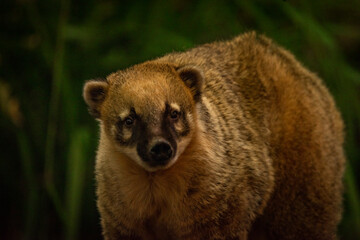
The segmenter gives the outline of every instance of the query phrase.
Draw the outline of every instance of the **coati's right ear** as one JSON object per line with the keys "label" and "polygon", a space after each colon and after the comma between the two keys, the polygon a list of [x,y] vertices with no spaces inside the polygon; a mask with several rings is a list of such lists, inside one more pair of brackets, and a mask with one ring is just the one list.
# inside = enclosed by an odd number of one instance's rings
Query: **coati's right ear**
{"label": "coati's right ear", "polygon": [[85,83],[83,90],[83,96],[85,101],[89,108],[89,111],[92,116],[96,118],[100,118],[100,109],[103,102],[106,96],[108,88],[108,84],[106,80],[100,79],[96,79],[94,80],[90,80]]}

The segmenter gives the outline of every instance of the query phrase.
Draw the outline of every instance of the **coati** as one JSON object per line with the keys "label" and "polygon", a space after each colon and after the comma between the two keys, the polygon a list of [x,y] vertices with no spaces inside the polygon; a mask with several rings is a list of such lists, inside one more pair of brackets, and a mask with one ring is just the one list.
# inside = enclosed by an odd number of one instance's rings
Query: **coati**
{"label": "coati", "polygon": [[331,96],[319,77],[305,69],[291,54],[264,36],[251,32],[240,35],[231,40],[202,45],[184,52],[174,53],[112,73],[105,79],[91,80],[85,83],[83,95],[91,114],[100,121],[100,140],[96,159],[97,202],[105,239],[277,239],[326,240],[337,239],[337,228],[342,212],[342,181],[345,159],[343,151],[343,122]]}

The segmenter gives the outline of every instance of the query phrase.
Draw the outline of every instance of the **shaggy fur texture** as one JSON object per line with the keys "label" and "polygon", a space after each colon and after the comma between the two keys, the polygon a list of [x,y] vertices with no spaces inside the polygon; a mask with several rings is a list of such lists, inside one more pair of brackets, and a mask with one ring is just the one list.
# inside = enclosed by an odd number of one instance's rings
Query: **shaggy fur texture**
{"label": "shaggy fur texture", "polygon": [[[105,80],[91,80],[84,85],[84,97],[92,115],[100,120],[100,141],[97,155],[96,170],[98,205],[105,239],[297,239],[301,240],[322,239],[326,240],[337,239],[337,226],[341,218],[342,208],[342,179],[345,161],[342,145],[343,141],[343,123],[332,98],[321,80],[302,66],[291,54],[265,37],[248,32],[229,41],[206,44],[182,53],[173,53],[112,74]],[[151,166],[139,155],[154,137],[167,138],[176,151],[167,165]],[[167,112],[176,110],[182,113],[180,118],[172,121]]]}

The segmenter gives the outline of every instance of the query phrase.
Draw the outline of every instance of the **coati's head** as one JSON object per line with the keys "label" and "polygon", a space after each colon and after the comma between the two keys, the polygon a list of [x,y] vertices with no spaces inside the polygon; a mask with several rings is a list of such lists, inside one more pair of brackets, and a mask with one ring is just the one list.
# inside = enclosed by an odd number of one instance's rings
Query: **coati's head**
{"label": "coati's head", "polygon": [[90,80],[85,84],[83,94],[85,101],[88,105],[90,113],[96,118],[100,120],[105,133],[117,150],[125,154],[148,171],[155,171],[159,169],[166,169],[176,162],[178,158],[183,152],[192,138],[195,127],[195,106],[201,97],[203,78],[201,71],[193,66],[176,67],[167,64],[151,63],[145,63],[112,74],[105,80]]}

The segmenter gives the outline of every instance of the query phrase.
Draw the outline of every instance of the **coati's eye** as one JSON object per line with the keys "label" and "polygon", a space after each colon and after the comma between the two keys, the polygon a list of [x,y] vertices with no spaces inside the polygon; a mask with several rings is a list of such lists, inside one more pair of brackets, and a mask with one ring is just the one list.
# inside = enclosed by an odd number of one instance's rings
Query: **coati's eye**
{"label": "coati's eye", "polygon": [[134,117],[130,116],[128,118],[127,116],[124,120],[124,122],[125,126],[130,127],[134,124],[135,120]]}
{"label": "coati's eye", "polygon": [[180,115],[180,112],[176,110],[173,110],[172,112],[171,110],[170,117],[173,121],[178,119]]}

